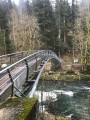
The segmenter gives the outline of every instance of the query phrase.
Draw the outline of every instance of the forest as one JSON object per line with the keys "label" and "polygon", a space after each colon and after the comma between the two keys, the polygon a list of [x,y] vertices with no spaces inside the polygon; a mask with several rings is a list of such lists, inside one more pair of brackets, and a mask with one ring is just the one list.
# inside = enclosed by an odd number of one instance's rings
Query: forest
{"label": "forest", "polygon": [[52,50],[57,53],[59,57],[63,55],[68,55],[72,56],[73,59],[77,57],[79,60],[80,58],[80,63],[82,63],[86,66],[88,63],[89,65],[90,57],[90,0],[82,0],[76,1],[78,0],[72,0],[71,4],[66,0],[55,0],[55,5],[52,5],[51,0],[19,0],[19,2],[17,6],[12,0],[0,0],[0,55],[21,51],[32,50],[48,49]]}

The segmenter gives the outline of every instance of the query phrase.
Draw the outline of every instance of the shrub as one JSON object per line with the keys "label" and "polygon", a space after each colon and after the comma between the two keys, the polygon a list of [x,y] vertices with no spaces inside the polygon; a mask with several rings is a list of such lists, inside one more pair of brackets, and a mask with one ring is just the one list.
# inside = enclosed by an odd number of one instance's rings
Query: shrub
{"label": "shrub", "polygon": [[74,76],[75,72],[73,70],[69,70],[68,72],[67,70],[67,74],[71,74],[69,75],[73,74]]}

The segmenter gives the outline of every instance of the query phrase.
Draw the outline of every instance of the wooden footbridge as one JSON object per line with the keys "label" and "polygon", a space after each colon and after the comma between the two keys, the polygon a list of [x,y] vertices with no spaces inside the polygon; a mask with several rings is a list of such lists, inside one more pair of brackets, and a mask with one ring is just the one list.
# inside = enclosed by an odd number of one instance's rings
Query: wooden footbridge
{"label": "wooden footbridge", "polygon": [[10,96],[25,96],[29,95],[29,97],[33,97],[33,95],[37,87],[41,74],[44,69],[45,65],[46,67],[47,62],[52,61],[56,64],[60,64],[61,62],[57,55],[52,51],[50,50],[40,50],[40,51],[35,50],[33,51],[26,51],[15,53],[5,55],[1,56],[0,57],[0,67],[3,64],[7,64],[7,67],[3,69],[4,68],[1,68],[0,75],[0,102],[2,102],[7,98]]}

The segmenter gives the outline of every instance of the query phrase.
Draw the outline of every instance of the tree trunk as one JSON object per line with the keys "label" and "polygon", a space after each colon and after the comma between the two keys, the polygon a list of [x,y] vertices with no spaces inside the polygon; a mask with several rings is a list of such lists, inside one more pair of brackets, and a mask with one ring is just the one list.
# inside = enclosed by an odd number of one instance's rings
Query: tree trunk
{"label": "tree trunk", "polygon": [[64,31],[64,43],[66,43],[66,33]]}
{"label": "tree trunk", "polygon": [[75,57],[75,55],[74,44],[73,45],[73,61]]}
{"label": "tree trunk", "polygon": [[[61,37],[61,32],[59,28],[59,33],[58,35],[59,41]],[[59,48],[58,55],[60,59],[60,42],[59,43]]]}
{"label": "tree trunk", "polygon": [[15,33],[14,26],[14,22],[13,25],[13,38],[16,51],[17,51],[17,42],[15,38]]}
{"label": "tree trunk", "polygon": [[61,32],[59,28],[59,32],[58,37],[60,40],[61,36]]}
{"label": "tree trunk", "polygon": [[6,54],[6,44],[5,33],[5,29],[4,32],[4,45],[5,51],[4,49],[4,54]]}

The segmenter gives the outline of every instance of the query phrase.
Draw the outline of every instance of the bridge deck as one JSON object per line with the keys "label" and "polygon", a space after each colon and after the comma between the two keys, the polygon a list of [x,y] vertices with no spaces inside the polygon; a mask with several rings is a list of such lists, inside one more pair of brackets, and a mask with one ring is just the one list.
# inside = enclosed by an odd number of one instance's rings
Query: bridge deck
{"label": "bridge deck", "polygon": [[[10,79],[8,74],[5,75],[7,76],[3,76],[0,80],[0,86],[3,86],[1,87],[0,88],[0,92],[10,83]],[[12,79],[14,75],[15,76],[21,72],[22,70],[26,68],[26,65],[21,66],[23,67],[19,67],[13,71],[11,73]],[[35,60],[28,62],[28,65],[31,66],[36,63],[36,60]],[[38,58],[37,61],[41,59],[39,58]]]}
{"label": "bridge deck", "polygon": [[[2,86],[0,89],[1,92],[10,83],[10,78],[9,78],[9,75],[6,75],[5,77],[1,78],[1,80],[0,80],[0,86]],[[20,72],[20,71],[23,70],[23,68],[25,68],[25,67],[20,67],[12,72],[11,72],[11,75],[13,76]],[[4,83],[5,83],[5,84]],[[4,85],[3,84],[4,84]],[[2,85],[3,85],[3,86]]]}

